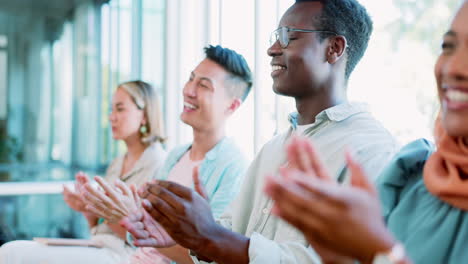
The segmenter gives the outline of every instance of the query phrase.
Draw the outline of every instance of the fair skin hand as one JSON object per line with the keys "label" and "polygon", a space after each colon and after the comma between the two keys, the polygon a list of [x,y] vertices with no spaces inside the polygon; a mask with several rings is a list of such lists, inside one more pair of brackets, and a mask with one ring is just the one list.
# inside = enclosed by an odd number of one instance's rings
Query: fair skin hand
{"label": "fair skin hand", "polygon": [[156,221],[144,210],[139,210],[124,218],[120,221],[120,225],[124,227],[134,238],[134,245],[138,247],[150,247],[160,248],[173,247],[177,243],[171,238],[160,224]]}
{"label": "fair skin hand", "polygon": [[74,184],[75,186],[75,191],[73,191],[69,188],[66,186],[62,186],[64,187],[63,192],[64,199],[68,206],[74,210],[82,213],[86,211],[85,207],[86,205],[79,193],[80,189],[82,189],[82,186],[87,183],[88,179],[86,175],[84,173],[80,172],[76,174],[76,180]]}
{"label": "fair skin hand", "polygon": [[[288,149],[288,160],[301,160],[300,168],[308,168],[304,171],[293,168],[283,168],[280,172],[280,177],[268,177],[265,192],[276,202],[272,212],[287,221],[303,232],[311,245],[318,248],[318,252],[325,259],[331,259],[346,256],[350,258],[357,259],[363,263],[371,263],[375,253],[388,251],[395,244],[395,240],[386,227],[381,215],[380,205],[373,185],[369,183],[361,167],[347,154],[347,161],[352,177],[350,186],[342,186],[328,180],[330,177],[323,168],[313,148],[307,140],[297,140]],[[293,148],[298,154],[294,157],[290,157]],[[326,253],[321,253],[321,248]],[[326,255],[330,253],[335,256]],[[337,263],[331,261],[327,263]]]}
{"label": "fair skin hand", "polygon": [[95,179],[102,189],[100,190],[92,187],[91,184],[84,185],[83,198],[86,204],[86,209],[100,217],[104,218],[111,223],[116,223],[133,212],[139,210],[141,207],[141,201],[137,193],[135,185],[128,186],[118,179],[113,186],[98,175]]}
{"label": "fair skin hand", "polygon": [[[144,210],[142,211],[138,211],[132,214],[120,221],[120,224],[131,233],[135,240],[135,246],[144,247],[155,247],[159,249],[159,252],[165,255],[178,263],[192,263],[192,261],[188,254],[187,255],[188,250],[176,244],[176,243],[167,233],[162,226],[149,215],[149,213]],[[204,187],[200,180],[198,172],[198,167],[194,167],[193,176],[194,187],[197,193],[201,195],[204,199],[208,200],[208,196]],[[148,200],[143,200],[147,207],[152,207]]]}
{"label": "fair skin hand", "polygon": [[159,253],[164,255],[174,261],[181,264],[192,264],[192,261],[188,254],[188,250],[182,247],[177,245],[175,241],[170,237],[161,225],[156,221],[144,210],[140,210],[122,219],[119,224],[129,232],[134,237],[134,245],[138,247],[151,247],[158,248]]}
{"label": "fair skin hand", "polygon": [[63,192],[63,196],[64,200],[68,206],[74,210],[83,214],[86,218],[90,227],[94,227],[97,223],[98,217],[86,209],[86,204],[81,193],[85,186],[89,182],[89,178],[86,174],[82,172],[78,172],[75,177],[76,177],[75,186],[75,191],[73,191],[66,186],[64,186]]}
{"label": "fair skin hand", "polygon": [[140,209],[141,202],[134,185],[128,186],[120,180],[116,181],[114,186],[110,184],[100,177],[95,177],[96,182],[101,186],[101,190],[94,188],[88,183],[83,186],[82,196],[86,206],[86,210],[101,218],[106,219],[108,226],[121,238],[125,240],[126,230],[116,223],[131,213]]}

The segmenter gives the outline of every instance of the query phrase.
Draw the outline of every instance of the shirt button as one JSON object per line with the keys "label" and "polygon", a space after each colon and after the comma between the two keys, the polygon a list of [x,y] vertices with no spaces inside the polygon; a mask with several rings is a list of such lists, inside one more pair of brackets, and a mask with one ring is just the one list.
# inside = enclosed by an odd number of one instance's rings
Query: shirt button
{"label": "shirt button", "polygon": [[265,208],[262,210],[263,214],[268,214],[269,212],[268,208]]}

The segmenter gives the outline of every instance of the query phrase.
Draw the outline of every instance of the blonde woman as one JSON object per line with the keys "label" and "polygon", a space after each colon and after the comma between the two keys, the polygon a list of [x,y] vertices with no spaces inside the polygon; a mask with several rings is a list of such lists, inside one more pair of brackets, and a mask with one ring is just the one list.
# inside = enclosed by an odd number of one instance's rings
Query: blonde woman
{"label": "blonde woman", "polygon": [[[115,140],[122,140],[127,148],[127,152],[122,156],[115,159],[107,169],[106,180],[110,182],[115,182],[123,188],[131,184],[137,186],[143,183],[153,176],[165,160],[166,153],[161,144],[164,140],[163,123],[159,104],[154,90],[151,85],[141,81],[132,81],[120,84],[113,95],[112,104],[112,111],[109,117],[112,128],[112,135]],[[87,219],[92,235],[92,240],[102,245],[102,248],[84,247],[47,246],[31,241],[16,241],[5,244],[0,250],[0,263],[4,264],[25,263],[116,263],[125,259],[134,251],[125,244],[124,236],[125,231],[112,221],[104,221],[97,215],[86,209],[84,200],[80,193],[84,185],[89,181],[88,176],[80,172],[76,176],[75,191],[65,187],[63,193],[65,202],[74,210],[83,214]]]}

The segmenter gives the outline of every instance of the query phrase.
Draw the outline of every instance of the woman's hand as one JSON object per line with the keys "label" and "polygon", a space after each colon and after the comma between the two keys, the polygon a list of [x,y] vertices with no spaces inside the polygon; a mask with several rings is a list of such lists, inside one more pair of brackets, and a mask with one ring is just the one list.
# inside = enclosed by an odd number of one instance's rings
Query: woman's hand
{"label": "woman's hand", "polygon": [[159,223],[153,219],[149,213],[142,209],[134,212],[120,221],[120,225],[126,229],[134,238],[134,245],[140,247],[144,247],[167,248],[176,245],[176,243]]}
{"label": "woman's hand", "polygon": [[[376,253],[388,251],[395,243],[393,236],[387,229],[381,215],[380,204],[373,186],[367,179],[359,165],[347,154],[347,161],[351,174],[351,186],[342,186],[330,181],[315,152],[302,152],[302,158],[297,157],[299,151],[297,143],[293,141],[296,157],[291,160],[301,160],[301,167],[295,166],[280,169],[280,177],[269,176],[265,190],[270,197],[275,200],[274,213],[302,231],[310,243],[325,260],[345,256],[357,259],[365,263],[370,262]],[[288,160],[293,152],[288,149]],[[312,147],[309,142],[299,141],[303,144],[308,144]]]}
{"label": "woman's hand", "polygon": [[63,192],[63,196],[64,200],[69,207],[78,212],[85,213],[86,211],[86,207],[85,209],[86,204],[82,198],[82,197],[79,191],[83,189],[83,186],[89,182],[88,177],[85,173],[81,172],[78,172],[75,177],[76,177],[75,186],[75,191],[72,191],[71,189],[64,185]]}
{"label": "woman's hand", "polygon": [[138,210],[141,209],[141,201],[137,193],[135,185],[127,186],[126,184],[119,180],[115,182],[114,186],[111,185],[102,178],[98,176],[94,178],[103,190],[94,188],[89,183],[84,186],[83,197],[86,204],[86,209],[99,217],[103,218],[112,223],[118,222],[125,217]]}

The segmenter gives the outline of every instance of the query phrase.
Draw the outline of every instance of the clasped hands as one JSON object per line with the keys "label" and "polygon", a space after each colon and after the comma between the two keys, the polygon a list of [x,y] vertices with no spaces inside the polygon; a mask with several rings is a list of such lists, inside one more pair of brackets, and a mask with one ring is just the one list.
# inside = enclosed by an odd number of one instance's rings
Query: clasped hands
{"label": "clasped hands", "polygon": [[198,168],[194,168],[193,173],[193,177],[195,190],[185,187],[173,182],[154,180],[145,184],[139,192],[144,210],[125,218],[120,222],[122,226],[130,232],[135,239],[134,243],[136,246],[157,247],[168,247],[178,244],[183,247],[195,250],[203,246],[203,242],[205,237],[209,236],[216,224],[211,212],[207,194],[199,179]]}
{"label": "clasped hands", "polygon": [[[64,197],[68,197],[71,193],[79,202],[74,209],[84,212],[91,213],[98,217],[106,219],[110,223],[118,223],[133,235],[135,246],[144,247],[169,247],[177,244],[193,249],[202,246],[199,242],[207,233],[211,232],[212,228],[216,224],[212,215],[206,192],[199,179],[198,168],[194,168],[193,175],[195,190],[180,185],[172,182],[155,180],[145,183],[138,192],[134,185],[129,186],[118,180],[112,185],[99,176],[94,178],[101,188],[96,188],[92,186],[86,175],[77,175],[77,180],[75,186],[76,192],[72,192],[65,187]],[[184,235],[191,234],[191,236]]]}

